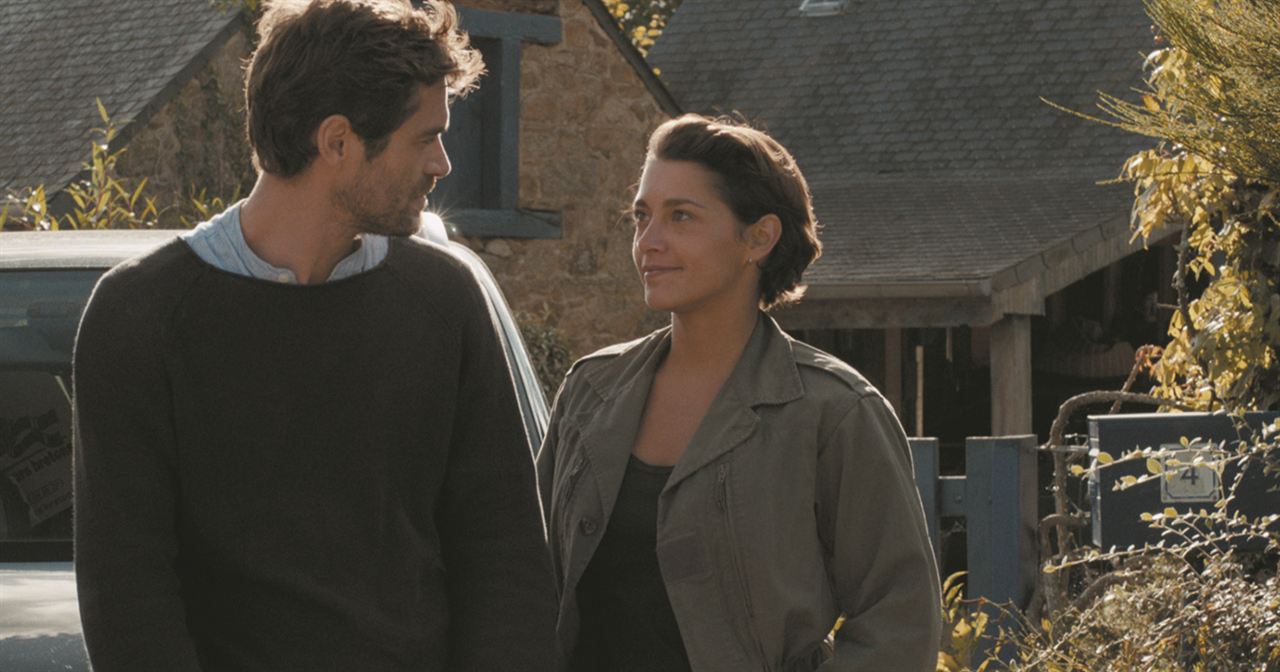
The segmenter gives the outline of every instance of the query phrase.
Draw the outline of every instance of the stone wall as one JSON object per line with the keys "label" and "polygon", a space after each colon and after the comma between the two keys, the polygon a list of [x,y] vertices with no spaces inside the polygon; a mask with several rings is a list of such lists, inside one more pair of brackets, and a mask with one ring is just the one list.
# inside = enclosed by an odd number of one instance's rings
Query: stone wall
{"label": "stone wall", "polygon": [[161,209],[161,226],[181,227],[180,217],[197,217],[190,205],[190,197],[204,190],[207,198],[217,197],[227,199],[247,195],[255,180],[244,130],[243,75],[241,63],[249,54],[248,30],[235,33],[191,79],[184,84],[177,95],[160,109],[130,140],[117,168],[125,176],[148,179],[149,192],[155,195]]}
{"label": "stone wall", "polygon": [[[614,342],[632,339],[664,324],[667,318],[645,310],[639,281],[630,258],[631,229],[623,216],[641,167],[647,135],[666,117],[650,92],[581,0],[559,2],[564,31],[563,42],[550,46],[525,45],[521,64],[520,207],[558,211],[562,214],[563,238],[556,240],[471,239],[466,242],[480,252],[497,277],[514,310],[543,316],[564,335],[574,358]],[[526,0],[526,4],[539,5],[548,3]]]}

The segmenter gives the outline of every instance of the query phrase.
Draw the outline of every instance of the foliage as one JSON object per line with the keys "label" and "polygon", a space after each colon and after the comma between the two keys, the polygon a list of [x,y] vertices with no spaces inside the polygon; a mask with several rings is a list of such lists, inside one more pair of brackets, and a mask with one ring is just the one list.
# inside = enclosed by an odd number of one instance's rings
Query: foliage
{"label": "foliage", "polygon": [[[1178,272],[1172,280],[1179,295],[1163,349],[1150,351],[1134,366],[1146,368],[1155,382],[1151,394],[1099,393],[1174,409],[1224,411],[1237,418],[1242,411],[1280,408],[1280,122],[1280,82],[1273,65],[1280,60],[1280,16],[1272,3],[1255,0],[1144,0],[1160,36],[1168,44],[1147,57],[1146,85],[1137,104],[1104,94],[1098,103],[1108,118],[1095,120],[1159,139],[1156,147],[1129,158],[1120,176],[1134,184],[1133,236],[1146,242],[1180,233]],[[1239,479],[1226,483],[1215,505],[1198,511],[1156,510],[1142,516],[1162,537],[1154,546],[1108,551],[1075,545],[1067,526],[1083,520],[1082,508],[1066,501],[1064,486],[1070,455],[1079,457],[1084,449],[1065,445],[1057,422],[1047,449],[1055,451],[1056,554],[1042,535],[1042,555],[1047,556],[1038,592],[1048,615],[1041,620],[1036,603],[1009,638],[1019,649],[1010,669],[1079,670],[1280,670],[1280,586],[1276,577],[1280,543],[1280,514],[1249,519],[1231,509]],[[1250,440],[1207,445],[1196,461],[1222,476],[1231,467],[1262,466],[1273,472],[1280,470],[1279,423]],[[1189,466],[1178,461],[1177,452],[1138,448],[1116,458],[1102,453],[1094,466],[1070,465],[1073,475],[1084,477],[1110,463],[1139,460],[1148,473],[1120,480],[1119,490],[1174,476]],[[1232,550],[1232,543],[1248,539],[1260,552]],[[1058,418],[1070,412],[1070,399]]]}
{"label": "foliage", "polygon": [[209,194],[205,187],[196,190],[193,185],[185,196],[175,195],[176,206],[160,208],[146,178],[135,181],[120,174],[117,165],[128,148],[110,149],[111,142],[118,136],[119,130],[100,101],[96,106],[104,127],[94,129],[89,161],[82,163],[86,176],[65,188],[66,197],[74,207],[68,207],[65,213],[55,214],[50,204],[50,195],[43,185],[31,188],[22,193],[6,195],[0,203],[0,230],[119,229],[157,228],[164,221],[177,221],[185,228],[190,228],[220,212],[240,198],[241,188],[238,184],[229,198]]}
{"label": "foliage", "polygon": [[[942,585],[942,606],[944,641],[938,656],[936,672],[974,672],[973,662],[982,655],[983,645],[991,639],[988,630],[990,611],[983,609],[983,604],[965,600],[963,578],[966,572],[959,572],[949,576]],[[977,669],[985,671],[988,666],[985,657]]]}
{"label": "foliage", "polygon": [[[1157,396],[1205,408],[1271,408],[1280,405],[1280,224],[1280,81],[1275,75],[1275,63],[1280,62],[1280,15],[1272,4],[1250,0],[1147,0],[1148,10],[1169,47],[1153,52],[1147,59],[1150,72],[1141,105],[1103,95],[1101,105],[1121,128],[1162,139],[1157,148],[1139,153],[1124,164],[1123,177],[1135,184],[1135,236],[1150,240],[1177,226],[1182,232],[1179,287],[1180,309],[1169,323],[1170,340],[1154,370]],[[1189,280],[1206,283],[1198,298],[1189,297]]]}
{"label": "foliage", "polygon": [[155,226],[158,214],[154,199],[144,194],[147,182],[145,178],[133,184],[131,180],[118,174],[117,164],[125,149],[111,150],[110,145],[119,132],[99,99],[97,109],[104,126],[93,130],[94,136],[89,162],[82,164],[88,176],[69,185],[65,192],[75,206],[60,217],[51,213],[45,188],[40,186],[28,190],[23,194],[10,194],[5,196],[0,214],[0,229],[13,228],[38,230],[112,228],[150,228]]}
{"label": "foliage", "polygon": [[671,16],[679,7],[683,0],[633,0],[629,3],[625,0],[604,0],[605,5],[623,31],[642,54],[646,54],[666,27]]}
{"label": "foliage", "polygon": [[1020,629],[999,634],[995,643],[1017,644],[1015,659],[1008,662],[990,660],[988,670],[1041,670],[1064,672],[1183,670],[1202,672],[1244,671],[1273,672],[1280,669],[1280,582],[1273,569],[1262,566],[1256,560],[1226,552],[1188,558],[1174,550],[1164,549],[1117,557],[1117,566],[1092,584],[1100,589],[1086,591],[1050,622],[1034,625],[1016,612],[1004,612],[1020,622]]}
{"label": "foliage", "polygon": [[550,308],[544,305],[540,313],[536,314],[522,311],[515,313],[515,319],[519,326],[524,344],[535,369],[547,400],[553,399],[572,362],[571,356],[564,335],[553,323]]}

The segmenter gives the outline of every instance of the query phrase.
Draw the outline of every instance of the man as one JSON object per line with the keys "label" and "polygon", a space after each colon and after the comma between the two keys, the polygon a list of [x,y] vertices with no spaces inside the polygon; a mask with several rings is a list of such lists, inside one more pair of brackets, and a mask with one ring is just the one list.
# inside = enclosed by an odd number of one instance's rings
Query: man
{"label": "man", "polygon": [[104,276],[86,309],[75,352],[77,577],[86,642],[95,671],[536,671],[553,669],[555,600],[529,452],[506,364],[482,295],[472,276],[449,255],[413,238],[429,191],[451,169],[441,138],[449,123],[448,99],[471,89],[483,66],[448,5],[432,1],[415,10],[407,0],[282,0],[267,6],[246,83],[249,138],[261,176],[249,198],[148,256],[122,265]]}

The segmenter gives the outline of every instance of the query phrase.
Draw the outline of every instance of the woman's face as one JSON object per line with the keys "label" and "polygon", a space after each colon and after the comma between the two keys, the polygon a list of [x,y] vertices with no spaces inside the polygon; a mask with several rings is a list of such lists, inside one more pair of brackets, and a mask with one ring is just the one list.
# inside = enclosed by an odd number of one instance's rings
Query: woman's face
{"label": "woman's face", "polygon": [[758,301],[759,270],[752,262],[751,249],[743,233],[744,227],[715,189],[713,173],[697,163],[654,159],[646,163],[633,206],[634,233],[632,250],[633,260],[642,279],[646,305],[651,309],[681,314],[712,306],[744,302],[754,306]]}

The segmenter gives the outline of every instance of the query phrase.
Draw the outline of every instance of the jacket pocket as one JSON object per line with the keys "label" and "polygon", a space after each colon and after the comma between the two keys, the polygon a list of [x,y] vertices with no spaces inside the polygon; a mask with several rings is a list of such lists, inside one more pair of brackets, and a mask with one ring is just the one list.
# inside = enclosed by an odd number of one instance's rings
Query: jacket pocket
{"label": "jacket pocket", "polygon": [[[729,485],[729,463],[725,462],[717,466],[716,503],[721,515],[728,547],[727,554],[731,562],[732,574],[737,583],[737,592],[741,597],[742,604],[733,604],[729,594],[735,592],[728,590],[722,591],[726,609],[731,617],[731,622],[739,622],[743,625],[735,630],[743,650],[753,655],[766,671],[772,668],[757,631],[754,608],[750,590],[750,584],[740,558],[740,547],[732,507]],[[734,612],[744,614],[742,619],[732,619]],[[742,638],[742,629],[747,631],[748,638]]]}

